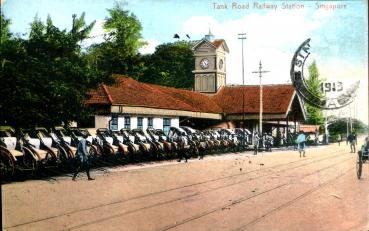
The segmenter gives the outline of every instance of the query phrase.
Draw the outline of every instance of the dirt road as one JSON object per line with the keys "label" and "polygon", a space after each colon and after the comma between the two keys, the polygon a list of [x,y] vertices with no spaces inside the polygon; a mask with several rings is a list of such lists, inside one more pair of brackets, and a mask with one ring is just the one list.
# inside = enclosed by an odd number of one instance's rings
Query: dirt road
{"label": "dirt road", "polygon": [[2,203],[3,229],[8,230],[147,230],[153,231],[166,230],[316,230],[369,230],[369,164],[364,165],[363,179],[357,181],[355,169],[356,154],[349,153],[348,146],[335,144],[329,146],[307,149],[307,157],[301,159],[296,151],[279,151],[255,156],[250,153],[241,153],[211,156],[206,156],[204,160],[191,160],[187,163],[171,161],[141,166],[128,166],[109,168],[104,171],[93,171],[96,181],[87,181],[85,174],[81,174],[76,183],[69,176],[62,176],[50,181],[42,180],[34,180],[25,182],[6,184],[2,186]]}

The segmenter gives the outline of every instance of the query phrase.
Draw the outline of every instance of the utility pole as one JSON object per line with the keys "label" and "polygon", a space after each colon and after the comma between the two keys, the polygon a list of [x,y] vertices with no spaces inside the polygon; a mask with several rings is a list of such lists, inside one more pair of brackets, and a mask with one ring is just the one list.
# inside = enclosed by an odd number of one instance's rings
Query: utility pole
{"label": "utility pole", "polygon": [[329,144],[329,132],[328,127],[330,124],[328,122],[328,118],[326,115],[324,119],[325,136],[325,143],[328,144]]}
{"label": "utility pole", "polygon": [[246,38],[246,33],[240,33],[242,34],[238,34],[238,39],[242,40],[241,41],[242,47],[242,86],[243,84],[242,89],[242,125],[243,129],[245,127],[244,122],[245,118],[244,105],[244,87],[243,89],[244,85],[244,55],[243,42]]}
{"label": "utility pole", "polygon": [[352,109],[353,113],[352,111],[352,116],[350,116],[351,118],[351,122],[350,127],[351,125],[351,131],[355,130],[353,128],[354,118],[355,120],[357,116],[356,113],[356,101],[355,103],[356,99],[356,97],[355,95],[351,104],[350,105],[350,112],[351,110],[351,105],[352,103]]}
{"label": "utility pole", "polygon": [[346,132],[347,130],[346,135],[346,139],[348,137],[349,133],[349,117],[346,117]]}
{"label": "utility pole", "polygon": [[263,105],[263,98],[262,81],[262,73],[267,73],[270,71],[262,71],[262,64],[260,60],[259,66],[259,70],[258,71],[254,71],[251,73],[255,73],[259,74],[259,89],[260,101],[259,118],[259,130],[261,136],[262,134],[262,123]]}
{"label": "utility pole", "polygon": [[350,118],[349,116],[350,120],[349,119],[350,126],[350,133],[353,132],[352,125],[352,119],[351,106],[352,102],[348,105],[349,107],[349,112]]}

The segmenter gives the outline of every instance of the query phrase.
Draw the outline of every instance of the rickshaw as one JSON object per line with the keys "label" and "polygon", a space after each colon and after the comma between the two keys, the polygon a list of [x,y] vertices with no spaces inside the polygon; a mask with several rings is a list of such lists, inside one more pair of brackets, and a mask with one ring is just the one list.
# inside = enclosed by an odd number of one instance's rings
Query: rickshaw
{"label": "rickshaw", "polygon": [[139,144],[135,143],[135,136],[132,134],[131,134],[129,129],[123,129],[125,128],[121,129],[119,133],[120,135],[123,139],[123,143],[128,146],[128,148],[130,152],[129,161],[131,161],[135,162],[139,161],[143,154],[143,150],[140,146]]}
{"label": "rickshaw", "polygon": [[23,149],[28,151],[29,150],[33,153],[34,160],[32,163],[32,169],[35,170],[40,166],[44,168],[49,167],[55,167],[58,165],[59,161],[58,157],[60,156],[60,152],[58,148],[52,147],[52,142],[53,142],[51,137],[42,133],[46,130],[40,129],[35,128],[33,129],[20,129],[20,144]]}
{"label": "rickshaw", "polygon": [[190,138],[185,131],[185,130],[179,127],[170,127],[169,133],[168,134],[168,138],[169,140],[177,143],[178,145],[177,151],[180,156],[185,156],[185,155],[189,158],[193,155],[198,156],[199,153],[195,142],[192,140]]}
{"label": "rickshaw", "polygon": [[50,133],[46,128],[39,127],[35,127],[37,128],[33,129],[33,133],[38,137],[42,144],[43,148],[53,153],[57,158],[56,162],[60,163],[60,161],[64,161],[67,158],[68,154],[66,150],[64,149],[60,143],[60,142],[55,141],[51,134]]}
{"label": "rickshaw", "polygon": [[[6,126],[1,126],[0,129],[0,175],[1,179],[8,177],[12,177],[15,171],[17,165],[29,159],[33,159],[33,155],[31,151],[27,152],[20,147],[13,128]],[[25,156],[28,155],[28,157]]]}
{"label": "rickshaw", "polygon": [[102,151],[97,144],[98,142],[96,136],[92,136],[90,132],[86,129],[85,128],[69,127],[68,129],[68,133],[70,134],[72,141],[72,146],[77,147],[79,142],[83,137],[85,135],[87,136],[86,141],[90,142],[89,143],[89,146],[88,144],[87,149],[89,153],[90,158],[94,159],[94,160],[98,158],[102,155]]}
{"label": "rickshaw", "polygon": [[143,155],[144,160],[149,160],[149,159],[153,160],[158,159],[161,155],[163,150],[162,150],[161,146],[152,140],[153,139],[141,129],[133,129],[129,132],[135,137],[135,143],[139,145]]}
{"label": "rickshaw", "polygon": [[181,126],[180,128],[184,130],[186,133],[189,140],[189,143],[196,147],[196,148],[192,154],[200,157],[201,159],[205,153],[205,152],[209,150],[208,144],[205,140],[203,134],[202,134],[198,131],[190,127],[186,126]]}
{"label": "rickshaw", "polygon": [[67,131],[62,127],[54,127],[50,133],[50,135],[54,141],[59,143],[67,153],[67,160],[71,160],[75,158],[76,150],[77,152],[77,147],[72,145],[72,137],[67,135]]}
{"label": "rickshaw", "polygon": [[163,157],[169,158],[173,157],[173,153],[175,149],[175,145],[171,144],[173,143],[168,142],[167,137],[162,131],[155,130],[154,128],[147,128],[146,131],[153,141],[157,143],[161,148],[163,153]]}
{"label": "rickshaw", "polygon": [[365,140],[365,142],[362,146],[360,151],[358,151],[357,159],[356,164],[356,166],[357,178],[360,179],[362,174],[362,170],[363,164],[369,160],[369,145],[368,136]]}
{"label": "rickshaw", "polygon": [[235,152],[237,151],[241,151],[242,147],[241,142],[239,140],[237,135],[233,130],[229,129],[222,128],[221,130],[220,128],[220,132],[228,142],[229,144],[229,151]]}
{"label": "rickshaw", "polygon": [[108,129],[104,128],[98,128],[96,131],[96,135],[99,140],[100,140],[100,144],[102,143],[103,154],[103,158],[108,159],[114,158],[111,160],[118,159],[122,160],[124,159],[126,154],[128,154],[128,147],[119,142],[118,138]]}
{"label": "rickshaw", "polygon": [[213,150],[213,152],[222,152],[223,150],[222,144],[220,140],[220,134],[217,132],[213,130],[205,130],[204,133],[208,140],[212,142]]}

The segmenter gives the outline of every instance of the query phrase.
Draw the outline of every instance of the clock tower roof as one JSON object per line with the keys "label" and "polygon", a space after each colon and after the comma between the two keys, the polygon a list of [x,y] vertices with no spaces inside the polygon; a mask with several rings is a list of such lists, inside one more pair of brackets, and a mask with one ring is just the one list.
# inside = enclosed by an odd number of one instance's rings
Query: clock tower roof
{"label": "clock tower roof", "polygon": [[212,42],[212,43],[217,49],[223,45],[224,46],[224,50],[229,53],[229,50],[227,45],[226,44],[225,40],[223,39],[217,39]]}
{"label": "clock tower roof", "polygon": [[204,43],[206,43],[215,49],[218,49],[223,46],[225,51],[228,53],[229,53],[229,49],[224,39],[217,39],[212,42],[206,39],[203,39],[199,41],[193,46],[192,50],[195,51],[198,47]]}

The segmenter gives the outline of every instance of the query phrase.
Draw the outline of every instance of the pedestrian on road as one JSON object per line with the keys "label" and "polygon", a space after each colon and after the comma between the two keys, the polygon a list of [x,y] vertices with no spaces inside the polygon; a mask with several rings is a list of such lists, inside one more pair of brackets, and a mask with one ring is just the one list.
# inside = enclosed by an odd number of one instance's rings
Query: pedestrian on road
{"label": "pedestrian on road", "polygon": [[319,131],[317,128],[315,131],[315,137],[314,141],[315,145],[318,145],[319,143]]}
{"label": "pedestrian on road", "polygon": [[257,155],[258,151],[258,149],[260,138],[257,132],[255,132],[253,137],[254,151],[254,155]]}
{"label": "pedestrian on road", "polygon": [[350,144],[351,153],[355,153],[356,149],[357,138],[355,132],[352,132],[352,134],[351,132],[347,138],[347,142],[351,143]]}
{"label": "pedestrian on road", "polygon": [[305,157],[305,144],[306,138],[305,134],[301,131],[300,131],[295,142],[297,143],[297,145],[300,156],[300,158],[302,153],[303,153],[303,157]]}
{"label": "pedestrian on road", "polygon": [[179,137],[176,133],[176,138],[179,143],[180,149],[179,153],[178,154],[178,160],[176,161],[180,162],[184,158],[186,163],[188,160],[188,153],[187,155],[188,149],[186,147],[189,145],[188,142],[187,138],[185,133],[184,132],[179,135]]}
{"label": "pedestrian on road", "polygon": [[87,135],[84,134],[82,139],[79,141],[77,149],[77,153],[75,161],[76,161],[76,166],[74,174],[72,180],[75,181],[78,174],[82,167],[83,168],[84,168],[86,172],[88,179],[89,180],[93,180],[95,179],[90,176],[89,168],[89,164],[87,146],[87,140],[86,142]]}

